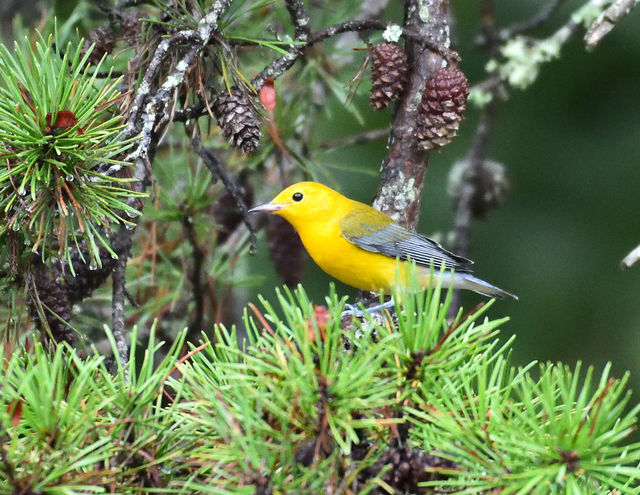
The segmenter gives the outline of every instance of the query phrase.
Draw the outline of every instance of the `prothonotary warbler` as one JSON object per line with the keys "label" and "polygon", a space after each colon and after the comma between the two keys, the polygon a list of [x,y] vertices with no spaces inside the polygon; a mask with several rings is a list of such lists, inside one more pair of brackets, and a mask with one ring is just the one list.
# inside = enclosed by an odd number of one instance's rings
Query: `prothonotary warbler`
{"label": "prothonotary warbler", "polygon": [[363,290],[390,293],[391,288],[398,283],[398,274],[403,272],[398,266],[398,262],[414,261],[418,268],[418,283],[426,289],[434,283],[433,277],[440,278],[441,286],[471,290],[490,297],[517,297],[512,294],[473,276],[470,269],[471,261],[446,250],[435,241],[401,226],[390,217],[368,205],[350,199],[322,184],[311,182],[301,182],[285,188],[271,202],[251,208],[250,212],[270,212],[281,216],[294,227],[311,257],[325,272],[344,283]]}

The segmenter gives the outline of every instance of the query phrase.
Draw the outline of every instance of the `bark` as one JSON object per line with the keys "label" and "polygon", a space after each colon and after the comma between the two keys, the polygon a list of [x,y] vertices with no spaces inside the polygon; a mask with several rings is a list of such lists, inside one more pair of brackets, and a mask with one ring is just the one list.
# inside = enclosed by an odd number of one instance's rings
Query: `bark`
{"label": "bark", "polygon": [[373,205],[393,218],[401,224],[410,228],[415,228],[418,220],[425,175],[430,153],[419,149],[414,138],[420,101],[425,84],[431,73],[443,66],[443,57],[429,49],[435,44],[448,48],[450,43],[448,18],[449,4],[448,0],[408,0],[406,4],[404,28],[411,31],[415,36],[405,37],[405,49],[407,53],[410,71],[407,87],[403,96],[397,106],[392,125],[388,153],[382,164],[380,185]]}

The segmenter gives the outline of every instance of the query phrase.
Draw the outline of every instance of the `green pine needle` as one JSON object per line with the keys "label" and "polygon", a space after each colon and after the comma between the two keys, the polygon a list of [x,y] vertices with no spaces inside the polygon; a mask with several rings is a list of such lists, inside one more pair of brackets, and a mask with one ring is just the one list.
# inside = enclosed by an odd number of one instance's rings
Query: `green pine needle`
{"label": "green pine needle", "polygon": [[12,232],[19,234],[18,253],[41,252],[44,259],[50,256],[69,259],[69,247],[82,242],[92,264],[100,265],[100,246],[110,249],[103,232],[113,224],[133,225],[129,217],[138,213],[124,201],[127,197],[139,195],[132,189],[130,177],[106,177],[99,169],[107,164],[126,165],[117,159],[131,143],[121,141],[122,125],[120,117],[111,115],[106,110],[117,100],[119,79],[97,79],[97,74],[105,69],[104,60],[90,68],[88,61],[91,49],[84,50],[82,41],[61,48],[53,35],[46,39],[40,36],[34,45],[26,38],[11,50],[0,44],[0,153],[6,166],[0,172],[0,210],[2,214],[0,237],[4,239]]}

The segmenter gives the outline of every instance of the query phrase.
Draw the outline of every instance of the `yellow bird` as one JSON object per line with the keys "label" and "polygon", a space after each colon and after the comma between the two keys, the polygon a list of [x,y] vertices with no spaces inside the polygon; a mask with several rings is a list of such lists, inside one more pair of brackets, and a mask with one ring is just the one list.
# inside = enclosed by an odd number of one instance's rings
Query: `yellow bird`
{"label": "yellow bird", "polygon": [[271,202],[251,208],[250,212],[270,212],[281,216],[294,227],[311,257],[325,272],[344,283],[363,290],[390,293],[391,287],[404,281],[396,279],[404,274],[404,270],[398,270],[398,260],[415,262],[418,268],[418,282],[424,289],[433,285],[433,278],[440,278],[442,287],[471,290],[489,297],[518,297],[471,275],[470,266],[473,262],[446,250],[435,241],[401,226],[390,217],[368,205],[350,199],[322,184],[311,182],[301,182],[285,188]]}

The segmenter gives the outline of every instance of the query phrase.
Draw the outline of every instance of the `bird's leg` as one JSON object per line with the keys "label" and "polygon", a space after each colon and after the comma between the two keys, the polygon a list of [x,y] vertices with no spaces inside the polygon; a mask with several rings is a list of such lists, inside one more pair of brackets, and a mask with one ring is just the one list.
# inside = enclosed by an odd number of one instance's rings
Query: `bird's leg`
{"label": "bird's leg", "polygon": [[345,309],[340,316],[350,316],[361,317],[365,315],[380,311],[384,309],[389,308],[394,306],[394,302],[393,297],[387,301],[383,303],[377,304],[373,306],[367,307],[362,303],[359,303],[359,305],[353,304],[345,304]]}

